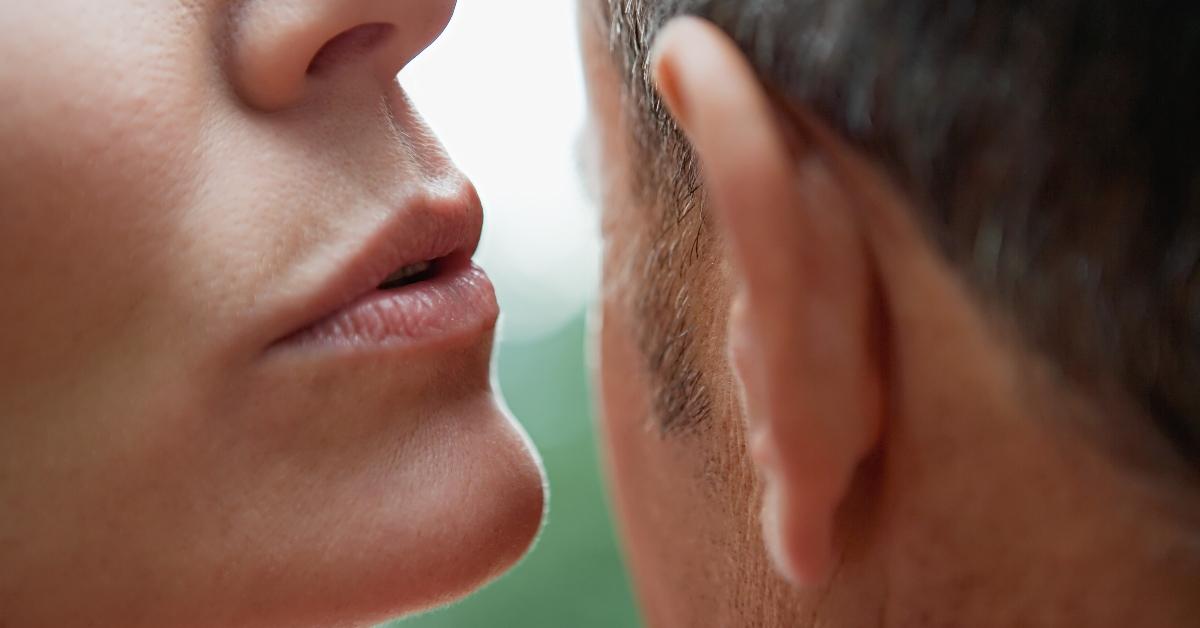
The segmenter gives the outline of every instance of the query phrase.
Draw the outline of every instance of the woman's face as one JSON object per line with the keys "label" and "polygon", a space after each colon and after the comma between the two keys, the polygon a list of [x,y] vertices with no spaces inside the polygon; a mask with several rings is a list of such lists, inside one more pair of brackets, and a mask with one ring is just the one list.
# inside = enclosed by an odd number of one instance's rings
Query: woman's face
{"label": "woman's face", "polygon": [[[376,620],[450,600],[502,571],[524,552],[540,524],[542,476],[524,437],[499,407],[488,378],[496,304],[488,281],[469,264],[482,221],[477,197],[393,81],[396,73],[439,35],[453,11],[454,0],[42,0],[0,3],[0,529],[0,625],[338,625]],[[389,277],[408,266],[415,277]]]}

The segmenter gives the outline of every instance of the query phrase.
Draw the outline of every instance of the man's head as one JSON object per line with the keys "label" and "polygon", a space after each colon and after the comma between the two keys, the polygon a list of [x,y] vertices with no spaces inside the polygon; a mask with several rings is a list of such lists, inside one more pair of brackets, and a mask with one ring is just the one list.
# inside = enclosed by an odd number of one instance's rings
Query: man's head
{"label": "man's head", "polygon": [[[1200,10],[1188,3],[856,0],[584,0],[582,18],[596,135],[601,150],[607,250],[601,378],[615,496],[641,595],[653,625],[860,625],[1167,624],[1195,616],[1200,530],[1200,141]],[[775,562],[796,588],[773,576],[757,531],[762,525]]]}

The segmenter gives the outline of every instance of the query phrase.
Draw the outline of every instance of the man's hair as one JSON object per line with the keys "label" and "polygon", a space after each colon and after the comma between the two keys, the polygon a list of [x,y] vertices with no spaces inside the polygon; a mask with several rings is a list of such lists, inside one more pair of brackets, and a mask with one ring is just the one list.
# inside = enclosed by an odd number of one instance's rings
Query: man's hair
{"label": "man's hair", "polygon": [[[635,183],[641,199],[663,209],[663,225],[677,224],[699,204],[696,160],[655,92],[648,69],[648,52],[659,29],[671,17],[687,14],[711,20],[737,41],[769,89],[787,102],[805,107],[873,157],[908,194],[929,237],[986,304],[1005,314],[1068,379],[1098,394],[1110,386],[1134,400],[1191,464],[1200,463],[1200,2],[1191,0],[603,0],[614,54],[627,82],[624,87],[639,160],[651,164]],[[698,420],[693,401],[667,398],[665,410],[681,423]]]}

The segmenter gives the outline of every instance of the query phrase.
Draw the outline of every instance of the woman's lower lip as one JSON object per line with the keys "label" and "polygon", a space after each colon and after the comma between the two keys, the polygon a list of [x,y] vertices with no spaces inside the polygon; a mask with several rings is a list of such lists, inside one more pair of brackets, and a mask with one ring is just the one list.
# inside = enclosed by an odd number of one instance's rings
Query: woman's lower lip
{"label": "woman's lower lip", "polygon": [[393,290],[376,290],[324,319],[280,341],[276,348],[286,347],[364,349],[410,346],[447,341],[466,336],[474,336],[494,328],[499,312],[493,285],[484,271],[467,259],[440,269],[431,279]]}

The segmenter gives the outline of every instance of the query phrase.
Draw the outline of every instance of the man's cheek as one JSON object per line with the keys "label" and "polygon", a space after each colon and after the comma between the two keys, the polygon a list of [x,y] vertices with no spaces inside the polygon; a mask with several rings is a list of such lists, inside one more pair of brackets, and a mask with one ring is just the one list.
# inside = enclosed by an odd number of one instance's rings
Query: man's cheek
{"label": "man's cheek", "polygon": [[604,293],[598,308],[598,336],[596,346],[596,354],[601,395],[601,418],[607,423],[624,421],[633,415],[643,412],[645,399],[649,396],[645,389],[646,379],[642,374],[641,364],[633,338],[636,337],[628,316],[630,298],[627,286],[606,276]]}

